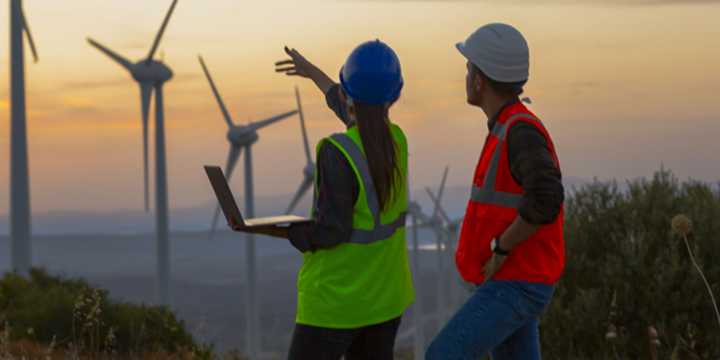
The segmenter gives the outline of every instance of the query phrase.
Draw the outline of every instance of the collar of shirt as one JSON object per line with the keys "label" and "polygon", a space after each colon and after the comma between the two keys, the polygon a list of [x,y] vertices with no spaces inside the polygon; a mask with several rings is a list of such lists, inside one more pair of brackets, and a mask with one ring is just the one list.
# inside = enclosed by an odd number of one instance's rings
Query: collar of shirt
{"label": "collar of shirt", "polygon": [[499,117],[506,108],[511,105],[520,101],[518,97],[514,97],[504,104],[496,114],[488,120],[487,124],[489,132],[491,132]]}

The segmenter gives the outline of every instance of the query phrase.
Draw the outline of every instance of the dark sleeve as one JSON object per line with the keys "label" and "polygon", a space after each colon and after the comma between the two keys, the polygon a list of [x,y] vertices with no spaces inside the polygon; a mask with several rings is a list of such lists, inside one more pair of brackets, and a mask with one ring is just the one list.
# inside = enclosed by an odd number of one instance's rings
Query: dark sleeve
{"label": "dark sleeve", "polygon": [[351,124],[348,120],[347,109],[347,105],[340,97],[339,90],[341,85],[337,84],[332,86],[326,95],[326,101],[329,108],[333,110],[338,118],[349,128],[354,124],[354,120]]}
{"label": "dark sleeve", "polygon": [[518,121],[512,125],[508,131],[507,140],[508,162],[513,177],[517,184],[523,188],[523,197],[518,208],[518,214],[524,219],[532,224],[548,224],[554,222],[559,215],[564,198],[564,190],[561,181],[561,172],[555,165],[552,152],[547,139],[543,132],[534,125],[524,121]]}
{"label": "dark sleeve", "polygon": [[293,246],[302,252],[311,251],[328,248],[349,241],[353,223],[353,209],[359,193],[359,183],[352,167],[344,153],[327,140],[320,148],[317,159],[317,177],[318,197],[317,202],[313,209],[313,222],[308,223],[291,225],[288,231],[288,237]]}

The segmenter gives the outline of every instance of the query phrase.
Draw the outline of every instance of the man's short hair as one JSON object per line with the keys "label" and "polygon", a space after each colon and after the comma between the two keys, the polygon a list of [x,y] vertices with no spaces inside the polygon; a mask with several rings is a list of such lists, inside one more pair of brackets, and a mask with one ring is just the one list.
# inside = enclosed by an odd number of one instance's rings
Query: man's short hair
{"label": "man's short hair", "polygon": [[513,82],[509,83],[496,81],[488,77],[478,66],[473,63],[471,63],[474,74],[478,75],[482,78],[484,82],[488,83],[490,87],[497,95],[509,97],[518,96],[524,92],[523,87],[527,81],[527,79],[519,82]]}

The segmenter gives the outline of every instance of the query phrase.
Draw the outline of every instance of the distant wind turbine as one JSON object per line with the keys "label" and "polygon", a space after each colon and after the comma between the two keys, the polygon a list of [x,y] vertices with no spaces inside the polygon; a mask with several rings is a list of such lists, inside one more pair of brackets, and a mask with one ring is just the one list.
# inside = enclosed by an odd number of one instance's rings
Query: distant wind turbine
{"label": "distant wind turbine", "polygon": [[431,215],[428,226],[436,233],[437,255],[437,264],[438,268],[436,277],[437,285],[438,333],[447,321],[447,307],[444,286],[446,279],[444,260],[446,256],[444,254],[443,243],[445,243],[446,234],[443,228],[443,221],[439,213],[439,202],[442,197],[449,168],[446,167],[438,193],[437,201],[434,207],[433,213]]}
{"label": "distant wind turbine", "polygon": [[159,89],[156,94],[156,103],[158,97],[161,97],[161,85],[172,77],[172,71],[163,63],[164,53],[161,52],[161,56],[159,60],[153,60],[152,58],[157,49],[161,38],[171,14],[178,0],[174,0],[158,34],[147,58],[140,60],[134,64],[90,38],[87,39],[89,43],[117,62],[131,73],[134,79],[139,83],[141,92],[142,117],[143,133],[143,148],[144,170],[145,212],[149,211],[148,148],[148,134],[149,112],[150,104],[153,88],[159,83]]}
{"label": "distant wind turbine", "polygon": [[145,210],[149,210],[148,187],[148,135],[147,131],[150,105],[153,89],[155,90],[155,122],[156,212],[156,233],[157,273],[156,296],[161,305],[170,305],[170,275],[169,242],[168,205],[164,121],[164,112],[162,87],[164,83],[172,78],[173,73],[162,61],[154,60],[153,58],[169,20],[178,0],[173,0],[169,10],[158,32],[148,56],[134,64],[128,60],[88,37],[88,42],[125,68],[140,85],[141,95],[143,130],[145,182]]}
{"label": "distant wind turbine", "polygon": [[26,116],[25,87],[25,69],[23,31],[27,36],[29,44],[35,63],[38,59],[36,50],[22,5],[21,0],[10,0],[10,29],[10,104],[11,119],[10,152],[10,225],[11,251],[11,269],[16,270],[19,274],[28,277],[31,266],[31,219],[29,185],[29,173]]}
{"label": "distant wind turbine", "polygon": [[312,160],[309,144],[306,131],[298,88],[296,86],[295,90],[298,107],[298,112],[300,119],[306,157],[307,163],[303,170],[303,174],[304,178],[298,190],[285,213],[287,215],[291,213],[299,201],[307,191],[313,187],[315,178],[315,164]]}
{"label": "distant wind turbine", "polygon": [[[218,92],[201,56],[197,56],[208,80],[229,128],[227,138],[231,144],[230,150],[225,171],[225,177],[229,180],[243,148],[245,148],[245,207],[244,218],[254,218],[254,201],[252,163],[252,146],[259,138],[257,130],[295,114],[297,109],[262,121],[245,125],[235,125],[232,120]],[[251,358],[260,359],[260,332],[256,285],[256,269],[254,234],[246,233],[246,339]],[[219,216],[220,209],[219,204],[216,208],[211,227],[210,240],[213,237]]]}
{"label": "distant wind turbine", "polygon": [[419,262],[419,249],[418,228],[424,224],[429,223],[429,219],[426,215],[422,213],[421,206],[415,201],[410,201],[410,194],[409,177],[408,175],[407,190],[407,211],[408,215],[412,216],[412,240],[414,273],[413,271],[414,289],[416,294],[416,299],[414,303],[413,316],[415,330],[414,337],[414,352],[416,360],[424,360],[425,346],[423,316],[422,293],[422,285],[421,270]]}
{"label": "distant wind turbine", "polygon": [[[460,228],[463,222],[464,217],[453,220],[451,220],[440,204],[440,199],[435,197],[432,191],[426,187],[427,192],[446,224],[445,229],[447,236],[446,240],[447,240],[445,252],[448,264],[453,264],[455,261],[454,257],[457,247],[457,242]],[[453,313],[458,310],[465,298],[461,296],[460,285],[465,283],[455,266],[449,266],[448,272],[452,272],[450,284],[450,299],[451,310]]]}
{"label": "distant wind turbine", "polygon": [[[448,258],[447,231],[443,227],[443,220],[441,217],[441,210],[439,206],[439,202],[428,188],[426,188],[435,203],[433,213],[429,216],[425,215],[421,210],[420,204],[413,200],[408,200],[407,212],[412,218],[412,237],[413,245],[415,278],[419,279],[420,273],[418,250],[419,250],[417,229],[422,228],[428,228],[436,234],[437,252],[436,250],[438,268],[436,275],[437,315],[438,333],[448,320],[446,295],[444,289],[447,277],[444,261],[451,262]],[[416,353],[421,355],[420,359],[424,359],[424,334],[419,332],[423,331],[421,310],[421,299],[416,297],[415,318],[416,334],[414,348]],[[441,199],[445,185],[449,168],[446,167],[440,187],[438,199]],[[421,293],[419,285],[422,282],[418,281],[416,285],[416,294]],[[456,298],[451,295],[451,299]]]}

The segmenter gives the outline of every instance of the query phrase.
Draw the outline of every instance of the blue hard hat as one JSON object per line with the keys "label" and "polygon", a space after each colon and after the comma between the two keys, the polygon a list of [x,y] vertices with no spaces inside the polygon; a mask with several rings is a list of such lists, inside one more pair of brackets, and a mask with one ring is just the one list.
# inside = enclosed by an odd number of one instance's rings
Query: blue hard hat
{"label": "blue hard hat", "polygon": [[404,84],[399,59],[393,50],[388,45],[378,40],[366,42],[356,47],[349,56],[340,72],[340,82],[343,89],[348,96],[359,101],[370,104],[381,104],[391,101],[398,97]]}

